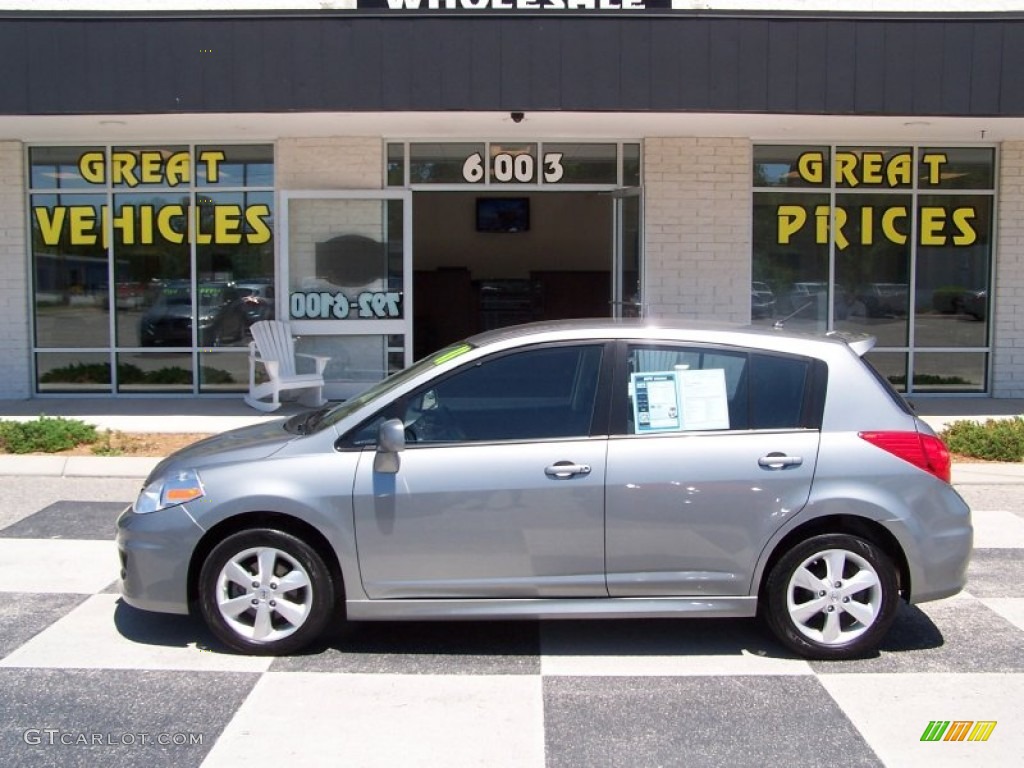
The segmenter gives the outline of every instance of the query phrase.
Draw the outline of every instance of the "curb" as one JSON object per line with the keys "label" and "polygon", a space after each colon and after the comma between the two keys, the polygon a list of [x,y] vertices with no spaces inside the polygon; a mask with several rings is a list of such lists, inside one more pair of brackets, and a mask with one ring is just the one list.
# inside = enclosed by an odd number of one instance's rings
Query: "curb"
{"label": "curb", "polygon": [[0,455],[0,476],[35,476],[93,478],[117,477],[122,478],[145,478],[163,458],[157,457],[99,457],[77,456],[72,457],[31,455],[24,456]]}

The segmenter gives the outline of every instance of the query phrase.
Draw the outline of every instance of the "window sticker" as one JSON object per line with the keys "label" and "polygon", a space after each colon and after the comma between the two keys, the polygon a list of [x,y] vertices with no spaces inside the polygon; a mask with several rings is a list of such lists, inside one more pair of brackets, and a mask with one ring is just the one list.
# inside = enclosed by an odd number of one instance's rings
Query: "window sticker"
{"label": "window sticker", "polygon": [[728,400],[725,373],[724,369],[708,369],[679,371],[679,396],[683,418],[683,430],[706,430],[729,429]]}
{"label": "window sticker", "polygon": [[633,404],[634,428],[636,434],[725,429],[729,429],[728,399],[724,369],[691,370],[681,367],[671,371],[631,373],[630,388]]}
{"label": "window sticker", "polygon": [[668,372],[648,372],[631,374],[631,386],[633,394],[634,423],[636,433],[640,434],[669,431],[678,431],[682,429],[679,398],[678,371]]}

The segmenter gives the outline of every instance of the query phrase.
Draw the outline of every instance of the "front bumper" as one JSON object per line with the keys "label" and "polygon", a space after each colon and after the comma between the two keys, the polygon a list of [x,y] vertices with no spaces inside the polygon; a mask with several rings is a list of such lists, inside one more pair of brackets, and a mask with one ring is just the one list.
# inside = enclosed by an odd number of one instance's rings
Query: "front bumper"
{"label": "front bumper", "polygon": [[119,582],[119,589],[126,603],[138,609],[168,613],[185,614],[189,612],[188,591],[188,572],[191,556],[204,531],[190,516],[183,505],[142,515],[134,513],[130,506],[118,517],[116,538],[121,567]]}

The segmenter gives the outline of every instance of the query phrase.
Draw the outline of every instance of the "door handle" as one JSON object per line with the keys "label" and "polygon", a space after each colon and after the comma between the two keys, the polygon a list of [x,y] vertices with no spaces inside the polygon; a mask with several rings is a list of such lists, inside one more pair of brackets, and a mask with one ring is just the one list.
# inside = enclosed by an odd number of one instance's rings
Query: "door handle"
{"label": "door handle", "polygon": [[574,476],[589,475],[591,471],[591,466],[584,464],[578,464],[568,461],[559,461],[552,465],[545,468],[545,474],[549,477],[556,479],[567,479]]}
{"label": "door handle", "polygon": [[780,453],[771,453],[758,459],[759,466],[766,469],[779,470],[788,467],[801,465],[803,460],[802,457],[794,456],[790,456]]}

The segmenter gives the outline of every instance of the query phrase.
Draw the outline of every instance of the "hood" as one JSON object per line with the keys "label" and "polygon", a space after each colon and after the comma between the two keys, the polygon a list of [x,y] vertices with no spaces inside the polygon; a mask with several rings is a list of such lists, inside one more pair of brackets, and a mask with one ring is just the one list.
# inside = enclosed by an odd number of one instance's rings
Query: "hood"
{"label": "hood", "polygon": [[285,418],[228,431],[197,442],[172,454],[159,463],[150,474],[151,479],[170,471],[189,468],[198,469],[215,465],[262,459],[270,456],[300,436],[284,430]]}

